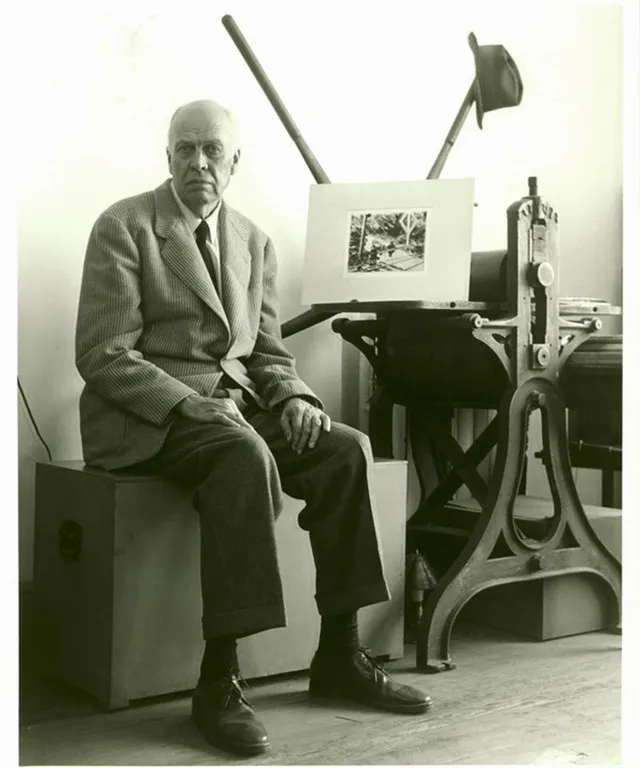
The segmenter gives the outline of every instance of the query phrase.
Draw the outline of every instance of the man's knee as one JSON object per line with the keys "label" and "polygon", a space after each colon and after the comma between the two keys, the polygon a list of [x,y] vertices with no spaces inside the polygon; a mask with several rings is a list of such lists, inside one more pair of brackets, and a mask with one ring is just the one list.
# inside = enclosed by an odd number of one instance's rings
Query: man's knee
{"label": "man's knee", "polygon": [[368,436],[360,431],[347,425],[339,423],[332,423],[331,431],[323,435],[321,439],[326,441],[326,446],[334,455],[342,457],[345,462],[361,464],[373,459],[370,442]]}
{"label": "man's knee", "polygon": [[329,520],[355,521],[365,519],[371,512],[371,504],[370,471],[373,460],[369,438],[360,431],[340,423],[332,423],[330,432],[323,434],[317,445],[311,452],[318,451],[318,460],[314,470],[314,474],[305,490],[307,495],[303,495],[308,504],[298,518],[299,525],[305,530],[311,530],[315,521],[322,519]]}
{"label": "man's knee", "polygon": [[252,430],[245,428],[239,428],[237,434],[234,434],[227,447],[228,455],[239,468],[246,468],[247,473],[258,470],[263,467],[271,469],[274,462],[273,456],[265,440],[258,434]]}
{"label": "man's knee", "polygon": [[211,439],[208,441],[206,433],[202,436],[197,450],[198,454],[198,473],[201,478],[208,477],[212,479],[222,476],[227,478],[241,476],[248,477],[272,473],[274,464],[274,458],[262,437],[252,430],[242,427],[226,430],[221,434],[219,430],[211,429]]}
{"label": "man's knee", "polygon": [[[201,467],[202,484],[199,491],[198,499],[202,501],[202,496],[212,492],[215,498],[222,492],[229,505],[241,499],[253,498],[252,507],[262,506],[276,516],[279,512],[281,488],[275,460],[267,444],[260,435],[246,428],[238,428],[221,443],[216,443],[215,450],[202,452],[200,460],[205,465]],[[264,504],[258,503],[255,499],[262,499]]]}

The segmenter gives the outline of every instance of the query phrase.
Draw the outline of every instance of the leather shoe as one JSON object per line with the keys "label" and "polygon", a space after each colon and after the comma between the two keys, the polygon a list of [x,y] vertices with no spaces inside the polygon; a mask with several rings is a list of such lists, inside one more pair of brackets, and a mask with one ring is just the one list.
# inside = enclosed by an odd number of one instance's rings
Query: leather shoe
{"label": "leather shoe", "polygon": [[236,676],[231,674],[220,680],[199,682],[194,692],[192,700],[192,718],[200,732],[210,744],[236,754],[249,755],[263,753],[269,746],[268,735],[263,725],[257,717],[254,708],[244,697]]}
{"label": "leather shoe", "polygon": [[364,649],[359,649],[345,658],[325,660],[316,655],[311,663],[309,691],[311,698],[332,698],[347,699],[372,706],[376,708],[396,713],[417,714],[425,712],[432,704],[432,699],[413,687],[396,682],[385,672],[381,663],[376,660]]}

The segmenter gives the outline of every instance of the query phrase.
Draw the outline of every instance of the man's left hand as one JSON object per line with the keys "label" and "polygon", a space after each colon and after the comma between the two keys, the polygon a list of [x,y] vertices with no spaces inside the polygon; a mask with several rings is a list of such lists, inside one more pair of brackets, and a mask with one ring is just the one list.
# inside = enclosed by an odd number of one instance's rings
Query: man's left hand
{"label": "man's left hand", "polygon": [[322,431],[329,432],[331,427],[331,421],[328,415],[304,399],[296,397],[286,400],[281,416],[280,422],[285,436],[291,447],[296,453],[300,454],[306,449],[313,449],[316,445]]}

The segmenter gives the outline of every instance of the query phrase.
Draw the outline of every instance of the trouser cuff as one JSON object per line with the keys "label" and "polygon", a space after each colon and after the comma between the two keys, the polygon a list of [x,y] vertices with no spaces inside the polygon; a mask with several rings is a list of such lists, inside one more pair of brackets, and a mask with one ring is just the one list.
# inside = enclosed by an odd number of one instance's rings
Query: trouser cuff
{"label": "trouser cuff", "polygon": [[281,603],[272,605],[249,608],[203,618],[202,624],[203,632],[203,637],[205,641],[223,636],[240,638],[271,629],[286,626],[286,616],[284,607]]}

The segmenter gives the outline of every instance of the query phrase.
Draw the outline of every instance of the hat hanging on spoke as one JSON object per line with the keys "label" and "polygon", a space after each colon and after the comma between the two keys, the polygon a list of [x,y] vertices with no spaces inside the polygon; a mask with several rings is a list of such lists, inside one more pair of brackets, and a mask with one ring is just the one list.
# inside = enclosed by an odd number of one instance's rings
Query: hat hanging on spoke
{"label": "hat hanging on spoke", "polygon": [[515,62],[503,45],[479,45],[475,35],[472,31],[468,37],[468,41],[474,55],[476,75],[475,82],[475,93],[476,113],[478,125],[482,129],[484,114],[490,111],[519,105],[522,99],[523,87],[521,76]]}

